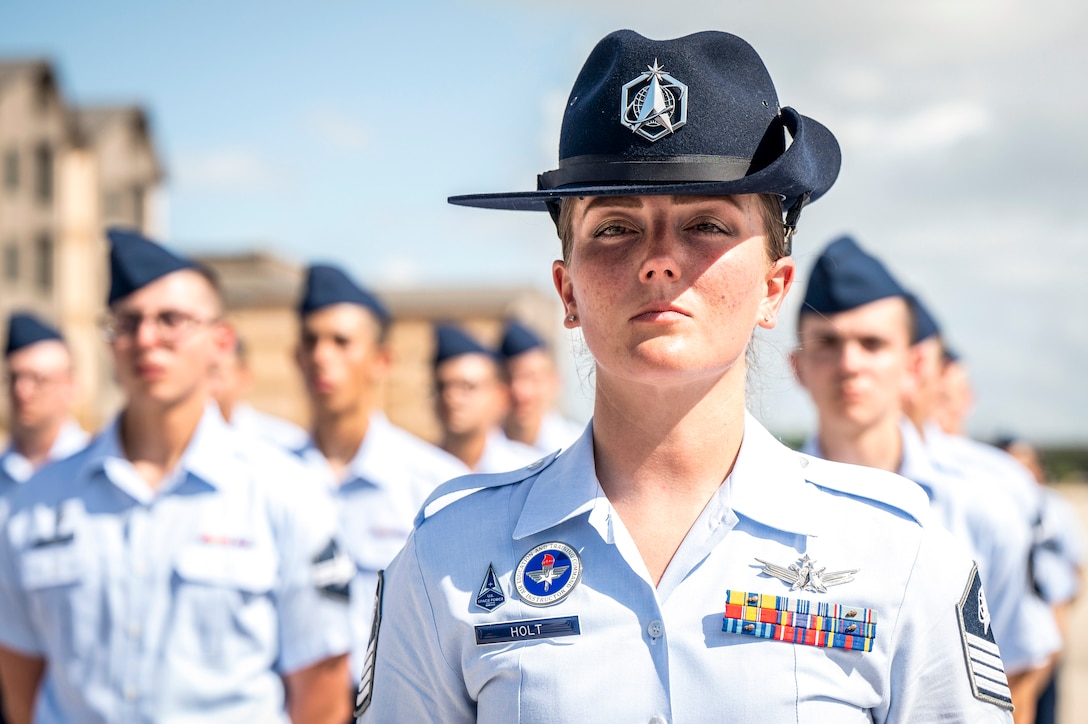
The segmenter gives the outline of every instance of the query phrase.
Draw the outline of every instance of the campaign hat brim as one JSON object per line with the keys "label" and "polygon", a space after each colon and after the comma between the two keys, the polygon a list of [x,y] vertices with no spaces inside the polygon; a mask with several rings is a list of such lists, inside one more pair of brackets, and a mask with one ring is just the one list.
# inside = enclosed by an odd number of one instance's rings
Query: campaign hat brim
{"label": "campaign hat brim", "polygon": [[[609,183],[574,183],[537,191],[458,195],[447,198],[450,204],[479,208],[524,211],[546,211],[551,203],[572,197],[663,195],[727,195],[761,193],[776,194],[783,198],[785,208],[807,193],[809,202],[816,200],[829,190],[837,178],[841,164],[841,152],[837,141],[829,129],[819,122],[787,107],[781,109],[787,128],[791,130],[792,142],[775,160],[753,173],[718,180],[680,181],[641,181]],[[667,159],[621,162],[626,173],[631,167],[649,177],[672,162]]]}

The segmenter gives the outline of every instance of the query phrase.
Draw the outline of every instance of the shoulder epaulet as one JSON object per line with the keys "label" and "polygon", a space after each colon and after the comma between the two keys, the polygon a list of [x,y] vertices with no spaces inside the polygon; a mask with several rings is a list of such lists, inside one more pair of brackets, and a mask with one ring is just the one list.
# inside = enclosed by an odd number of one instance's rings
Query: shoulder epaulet
{"label": "shoulder epaulet", "polygon": [[903,513],[919,523],[923,523],[929,514],[930,501],[923,488],[916,483],[895,473],[863,466],[829,461],[807,455],[802,455],[806,479],[818,487],[880,504]]}
{"label": "shoulder epaulet", "polygon": [[437,487],[423,504],[415,519],[414,526],[418,527],[427,519],[454,502],[481,490],[499,487],[520,482],[539,473],[550,465],[560,453],[558,450],[520,469],[501,473],[482,473],[465,475],[451,480]]}

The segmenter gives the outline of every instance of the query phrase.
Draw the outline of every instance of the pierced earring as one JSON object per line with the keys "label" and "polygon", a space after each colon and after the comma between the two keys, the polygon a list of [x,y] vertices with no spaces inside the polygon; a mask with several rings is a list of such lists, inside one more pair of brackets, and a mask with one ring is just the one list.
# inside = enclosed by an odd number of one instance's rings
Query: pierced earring
{"label": "pierced earring", "polygon": [[769,323],[770,319],[769,315],[764,315],[763,318],[763,322],[765,323]]}
{"label": "pierced earring", "polygon": [[577,321],[577,317],[575,314],[572,314],[568,315],[567,320],[569,323],[573,323]]}

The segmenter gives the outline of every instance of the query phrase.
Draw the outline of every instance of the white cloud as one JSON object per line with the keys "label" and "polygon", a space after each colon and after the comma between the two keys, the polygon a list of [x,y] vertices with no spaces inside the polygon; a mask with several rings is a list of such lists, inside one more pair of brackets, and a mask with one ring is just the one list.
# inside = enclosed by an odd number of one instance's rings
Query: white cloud
{"label": "white cloud", "polygon": [[170,165],[175,169],[174,186],[178,191],[203,192],[246,192],[276,190],[290,184],[290,173],[254,150],[238,147],[223,147],[219,148],[180,153]]}
{"label": "white cloud", "polygon": [[916,154],[932,154],[972,138],[984,135],[992,128],[992,117],[989,111],[980,104],[967,101],[954,101],[928,107],[906,116],[897,118],[870,116],[862,116],[846,122],[839,129],[843,144],[852,146],[861,153],[876,154],[883,158],[912,156]]}

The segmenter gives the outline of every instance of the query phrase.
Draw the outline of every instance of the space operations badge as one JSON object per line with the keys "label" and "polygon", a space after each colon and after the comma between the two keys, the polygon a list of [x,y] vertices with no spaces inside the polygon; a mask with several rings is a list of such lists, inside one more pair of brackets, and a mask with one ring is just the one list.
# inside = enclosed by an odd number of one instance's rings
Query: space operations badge
{"label": "space operations badge", "polygon": [[978,699],[992,703],[1011,712],[1013,706],[1008,681],[991,626],[990,616],[977,566],[973,566],[966,587],[956,611],[968,673],[974,696]]}
{"label": "space operations badge", "polygon": [[523,556],[516,568],[514,578],[515,588],[521,600],[530,606],[541,607],[555,605],[564,599],[573,589],[580,579],[582,571],[581,560],[576,550],[567,544],[559,542],[548,542],[536,546]]}

